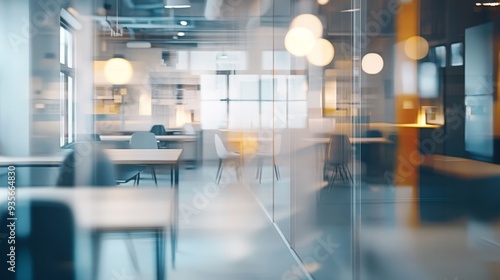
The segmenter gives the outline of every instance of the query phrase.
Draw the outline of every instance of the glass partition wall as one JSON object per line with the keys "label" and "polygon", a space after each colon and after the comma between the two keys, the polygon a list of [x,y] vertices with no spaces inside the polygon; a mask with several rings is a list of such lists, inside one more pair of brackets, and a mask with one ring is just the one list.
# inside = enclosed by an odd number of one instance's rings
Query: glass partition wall
{"label": "glass partition wall", "polygon": [[[203,177],[206,183],[215,182],[222,186],[246,187],[249,191],[249,199],[255,199],[300,264],[284,272],[283,279],[295,279],[305,272],[315,279],[350,279],[355,277],[354,269],[356,234],[356,190],[360,184],[360,148],[351,143],[367,125],[367,100],[362,101],[359,86],[361,81],[360,62],[361,7],[359,1],[325,1],[321,4],[311,1],[224,1],[219,12],[213,10],[211,1],[191,1],[191,9],[171,9],[155,15],[156,10],[143,11],[127,6],[104,6],[104,2],[96,1],[95,6],[99,13],[95,16],[94,109],[96,131],[102,135],[149,129],[153,124],[162,124],[168,129],[183,129],[187,124],[201,131]],[[218,137],[225,149],[241,154],[240,160],[226,164],[221,174],[217,172],[220,155],[217,150]],[[116,58],[125,60],[129,65],[122,65],[120,71],[132,68],[132,73],[121,73],[119,77],[129,76],[127,81],[110,81],[109,62]]]}
{"label": "glass partition wall", "polygon": [[[67,146],[92,136],[121,136],[163,125],[165,134],[189,140],[165,144],[159,148],[183,148],[181,174],[190,182],[181,192],[181,199],[189,199],[201,184],[223,192],[242,190],[244,199],[257,203],[283,244],[298,263],[283,272],[281,279],[310,279],[500,279],[498,244],[500,133],[498,85],[500,3],[493,1],[444,0],[252,0],[191,0],[189,8],[166,8],[163,0],[141,1],[137,0],[51,1],[19,0],[0,8],[0,35],[10,39],[0,42],[0,59],[16,71],[14,76],[8,66],[0,68],[0,155],[25,156],[54,153]],[[19,168],[19,186],[53,185],[56,169]],[[127,141],[104,141],[105,148],[128,148]],[[2,137],[14,129],[17,137]]]}

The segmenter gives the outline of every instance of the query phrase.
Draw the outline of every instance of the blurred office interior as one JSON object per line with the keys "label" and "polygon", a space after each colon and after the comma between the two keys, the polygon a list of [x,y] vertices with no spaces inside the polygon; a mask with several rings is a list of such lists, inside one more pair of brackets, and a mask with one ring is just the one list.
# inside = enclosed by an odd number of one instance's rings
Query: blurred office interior
{"label": "blurred office interior", "polygon": [[[368,280],[411,279],[500,279],[500,91],[500,1],[437,0],[0,0],[0,217],[1,279],[315,279]],[[16,273],[8,271],[11,250],[9,239],[14,233]],[[10,207],[15,205],[16,231],[7,228]],[[8,202],[14,185],[15,204]]]}

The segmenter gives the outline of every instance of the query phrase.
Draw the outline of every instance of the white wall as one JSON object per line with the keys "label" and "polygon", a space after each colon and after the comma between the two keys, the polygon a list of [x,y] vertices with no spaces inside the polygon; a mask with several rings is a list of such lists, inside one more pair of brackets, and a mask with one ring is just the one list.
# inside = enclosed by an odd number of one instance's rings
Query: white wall
{"label": "white wall", "polygon": [[30,57],[29,18],[29,0],[21,0],[17,1],[1,0],[0,21],[0,58],[2,67],[0,67],[0,153],[6,155],[26,156],[30,154]]}

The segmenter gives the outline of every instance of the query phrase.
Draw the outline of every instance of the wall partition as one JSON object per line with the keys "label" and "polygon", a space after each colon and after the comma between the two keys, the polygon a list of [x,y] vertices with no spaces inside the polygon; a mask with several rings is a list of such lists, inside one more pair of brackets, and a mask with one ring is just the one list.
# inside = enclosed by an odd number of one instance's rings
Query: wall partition
{"label": "wall partition", "polygon": [[[499,60],[500,1],[438,0],[192,0],[183,8],[165,7],[164,0],[96,0],[90,1],[0,0],[0,153],[4,156],[51,155],[97,134],[119,139],[138,131],[150,131],[153,125],[163,125],[165,134],[177,134],[185,142],[161,144],[160,148],[184,148],[181,170],[189,180],[183,198],[190,201],[200,183],[218,190],[236,191],[272,223],[272,232],[299,262],[283,273],[281,279],[313,279],[500,279],[498,244],[500,136]],[[54,185],[58,169],[19,167],[19,186]],[[103,147],[128,148],[128,141],[103,141]],[[230,160],[223,173],[218,173],[219,162]],[[169,171],[159,175],[169,179]],[[235,153],[220,153],[221,148]]]}

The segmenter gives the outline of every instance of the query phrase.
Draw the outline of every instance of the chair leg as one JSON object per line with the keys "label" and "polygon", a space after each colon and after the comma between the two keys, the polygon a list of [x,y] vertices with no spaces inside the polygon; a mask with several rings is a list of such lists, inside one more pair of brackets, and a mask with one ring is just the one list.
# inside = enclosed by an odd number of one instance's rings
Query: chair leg
{"label": "chair leg", "polygon": [[330,183],[332,187],[334,183],[336,179],[336,178],[339,174],[337,173],[339,173],[339,169],[338,166],[335,166],[335,170],[333,175],[332,175],[330,179],[331,179],[330,182]]}
{"label": "chair leg", "polygon": [[173,187],[174,179],[174,174],[173,176],[174,172],[174,167],[172,166],[171,165],[170,174],[171,187]]}
{"label": "chair leg", "polygon": [[255,179],[258,179],[259,177],[260,167],[260,163],[259,165],[260,161],[259,159],[258,161],[256,171],[256,175]]}
{"label": "chair leg", "polygon": [[220,172],[221,174],[222,163],[222,159],[219,159],[219,163],[218,168],[215,179],[216,183],[218,180]]}
{"label": "chair leg", "polygon": [[276,175],[276,179],[279,180],[280,180],[280,176],[278,166],[276,165],[274,165],[274,170]]}
{"label": "chair leg", "polygon": [[157,263],[157,280],[161,280],[165,279],[165,269],[164,269],[166,265],[165,258],[165,250],[164,235],[163,231],[158,229],[155,233],[156,235],[156,251],[157,257],[156,261]]}
{"label": "chair leg", "polygon": [[131,232],[126,232],[127,236],[127,238],[125,238],[125,242],[131,258],[134,268],[137,273],[139,272],[139,267],[137,255],[135,248],[132,242],[132,237],[130,233]]}
{"label": "chair leg", "polygon": [[345,166],[341,165],[337,168],[339,168],[340,174],[341,179],[343,183],[345,183],[347,179],[346,173],[345,172],[344,167]]}
{"label": "chair leg", "polygon": [[240,181],[242,180],[242,165],[240,160],[237,160],[237,165],[236,169],[237,167],[236,173],[237,171],[237,176]]}
{"label": "chair leg", "polygon": [[327,186],[325,187],[326,189],[326,195],[329,195],[331,190],[333,189],[333,185],[339,172],[338,166],[335,166],[335,170],[333,175],[332,173],[332,176],[330,176]]}
{"label": "chair leg", "polygon": [[134,187],[138,187],[138,175],[137,173],[134,177],[134,185],[133,183]]}
{"label": "chair leg", "polygon": [[155,182],[156,187],[158,187],[156,174],[155,169],[154,167],[151,167],[151,170],[153,178]]}
{"label": "chair leg", "polygon": [[224,167],[225,162],[222,159],[221,161],[220,170],[217,180],[217,184],[219,184],[221,179]]}
{"label": "chair leg", "polygon": [[92,271],[93,279],[98,279],[98,275],[100,262],[100,252],[102,240],[101,239],[101,233],[96,231],[92,232],[92,242],[93,266]]}
{"label": "chair leg", "polygon": [[263,161],[261,158],[259,161],[259,183],[261,183],[263,168]]}

